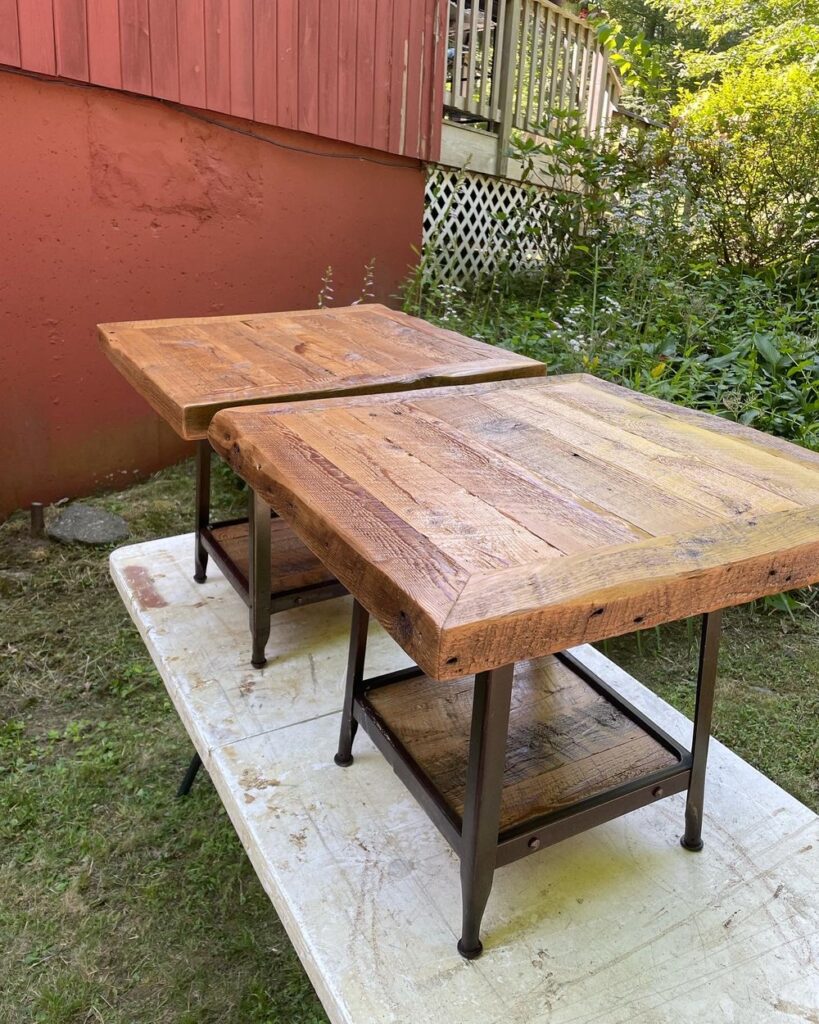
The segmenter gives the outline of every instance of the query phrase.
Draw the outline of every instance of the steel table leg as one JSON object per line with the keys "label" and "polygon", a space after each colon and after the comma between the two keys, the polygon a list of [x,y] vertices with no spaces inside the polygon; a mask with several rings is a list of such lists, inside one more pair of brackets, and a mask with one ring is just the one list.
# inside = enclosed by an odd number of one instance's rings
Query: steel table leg
{"label": "steel table leg", "polygon": [[249,533],[250,543],[249,588],[250,627],[252,639],[252,665],[259,669],[266,664],[265,650],[271,627],[271,583],[270,566],[271,546],[271,508],[249,487]]}
{"label": "steel table leg", "polygon": [[688,850],[696,852],[704,848],[701,836],[706,765],[711,725],[719,646],[722,612],[718,611],[703,615],[699,659],[697,691],[692,746],[692,764],[685,811],[685,831],[680,841],[682,846]]}
{"label": "steel table leg", "polygon": [[460,855],[463,917],[461,937],[457,945],[458,952],[467,959],[479,957],[483,949],[480,939],[480,925],[492,886],[496,859],[514,665],[509,665],[479,674],[475,678]]}
{"label": "steel table leg", "polygon": [[355,700],[362,693],[368,631],[369,614],[358,601],[354,599],[345,689],[338,750],[334,758],[336,764],[343,767],[349,766],[353,763],[352,750],[353,741],[359,724],[353,716],[353,708]]}
{"label": "steel table leg", "polygon": [[208,553],[202,544],[201,531],[209,526],[210,499],[211,449],[209,442],[205,439],[197,442],[196,453],[196,473],[195,496],[196,509],[195,530],[195,568],[194,579],[199,583],[205,582],[208,559]]}
{"label": "steel table leg", "polygon": [[202,763],[199,753],[195,753],[191,761],[183,779],[177,791],[176,796],[180,798],[188,795],[195,780]]}

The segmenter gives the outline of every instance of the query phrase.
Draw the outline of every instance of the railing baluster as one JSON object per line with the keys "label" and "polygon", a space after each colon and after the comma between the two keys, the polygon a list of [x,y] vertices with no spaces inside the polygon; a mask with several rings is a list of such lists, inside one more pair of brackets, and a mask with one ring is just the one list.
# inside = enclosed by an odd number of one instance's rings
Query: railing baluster
{"label": "railing baluster", "polygon": [[492,67],[490,101],[491,120],[497,124],[500,119],[500,105],[501,87],[505,63],[505,53],[503,49],[504,28],[508,4],[507,0],[499,0],[497,22],[494,29],[494,43],[492,53]]}
{"label": "railing baluster", "polygon": [[542,37],[542,42],[540,58],[540,82],[537,108],[536,123],[539,127],[543,125],[545,111],[547,86],[550,79],[551,68],[549,64],[550,44],[552,36],[556,28],[556,22],[554,13],[551,7],[547,7]]}
{"label": "railing baluster", "polygon": [[453,64],[453,92],[459,102],[455,105],[460,109],[464,109],[462,104],[465,97],[463,76],[464,72],[463,62],[464,50],[463,46],[464,38],[464,28],[466,0],[457,0],[457,12],[456,16]]}
{"label": "railing baluster", "polygon": [[537,92],[537,77],[539,70],[539,50],[541,27],[541,18],[542,6],[536,2],[533,6],[531,34],[527,42],[526,54],[529,61],[529,70],[524,121],[524,128],[527,132],[532,130],[533,123],[533,101]]}
{"label": "railing baluster", "polygon": [[472,0],[470,9],[467,87],[467,110],[472,113],[478,113],[476,98],[476,59],[478,36],[478,24],[479,4],[478,0]]}
{"label": "railing baluster", "polygon": [[553,134],[557,122],[552,112],[556,104],[557,91],[560,69],[560,63],[565,27],[565,21],[561,13],[557,13],[551,59],[551,74],[548,105],[550,110],[548,123],[549,135]]}
{"label": "railing baluster", "polygon": [[516,57],[519,52],[519,38],[521,26],[522,0],[506,0],[507,9],[505,18],[504,33],[501,50],[502,59],[499,63],[499,70],[501,74],[500,111],[498,127],[497,172],[500,176],[505,176],[508,169],[508,153],[512,127],[515,77],[516,71]]}

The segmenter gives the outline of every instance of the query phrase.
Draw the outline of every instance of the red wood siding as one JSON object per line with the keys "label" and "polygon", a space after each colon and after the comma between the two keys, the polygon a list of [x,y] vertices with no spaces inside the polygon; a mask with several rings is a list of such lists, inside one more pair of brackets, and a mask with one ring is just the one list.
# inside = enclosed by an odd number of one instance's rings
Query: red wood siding
{"label": "red wood siding", "polygon": [[433,160],[439,156],[447,0],[0,0],[0,64],[174,101],[389,152]]}

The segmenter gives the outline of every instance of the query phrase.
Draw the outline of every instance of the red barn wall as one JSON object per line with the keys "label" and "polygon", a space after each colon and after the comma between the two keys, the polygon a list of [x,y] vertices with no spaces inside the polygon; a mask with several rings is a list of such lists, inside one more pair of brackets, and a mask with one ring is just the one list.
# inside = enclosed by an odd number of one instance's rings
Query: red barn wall
{"label": "red barn wall", "polygon": [[223,116],[224,128],[201,120],[197,114],[119,92],[0,72],[0,192],[4,206],[0,262],[0,335],[4,364],[0,383],[0,434],[3,438],[0,517],[35,500],[45,502],[127,482],[185,455],[185,448],[110,366],[98,347],[94,324],[120,320],[280,310],[315,306],[325,268],[332,265],[336,304],[353,301],[361,291],[365,264],[374,259],[377,299],[388,302],[407,273],[422,232],[424,177],[417,161]]}

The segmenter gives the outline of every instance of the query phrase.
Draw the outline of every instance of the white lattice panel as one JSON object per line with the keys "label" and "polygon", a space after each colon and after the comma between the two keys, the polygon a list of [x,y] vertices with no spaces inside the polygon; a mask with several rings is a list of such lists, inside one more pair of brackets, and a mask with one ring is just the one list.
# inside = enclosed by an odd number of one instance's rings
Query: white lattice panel
{"label": "white lattice panel", "polygon": [[427,176],[423,242],[425,275],[429,280],[453,283],[474,282],[499,270],[521,271],[534,270],[553,260],[555,243],[548,229],[550,194],[546,189],[462,170],[431,166]]}

